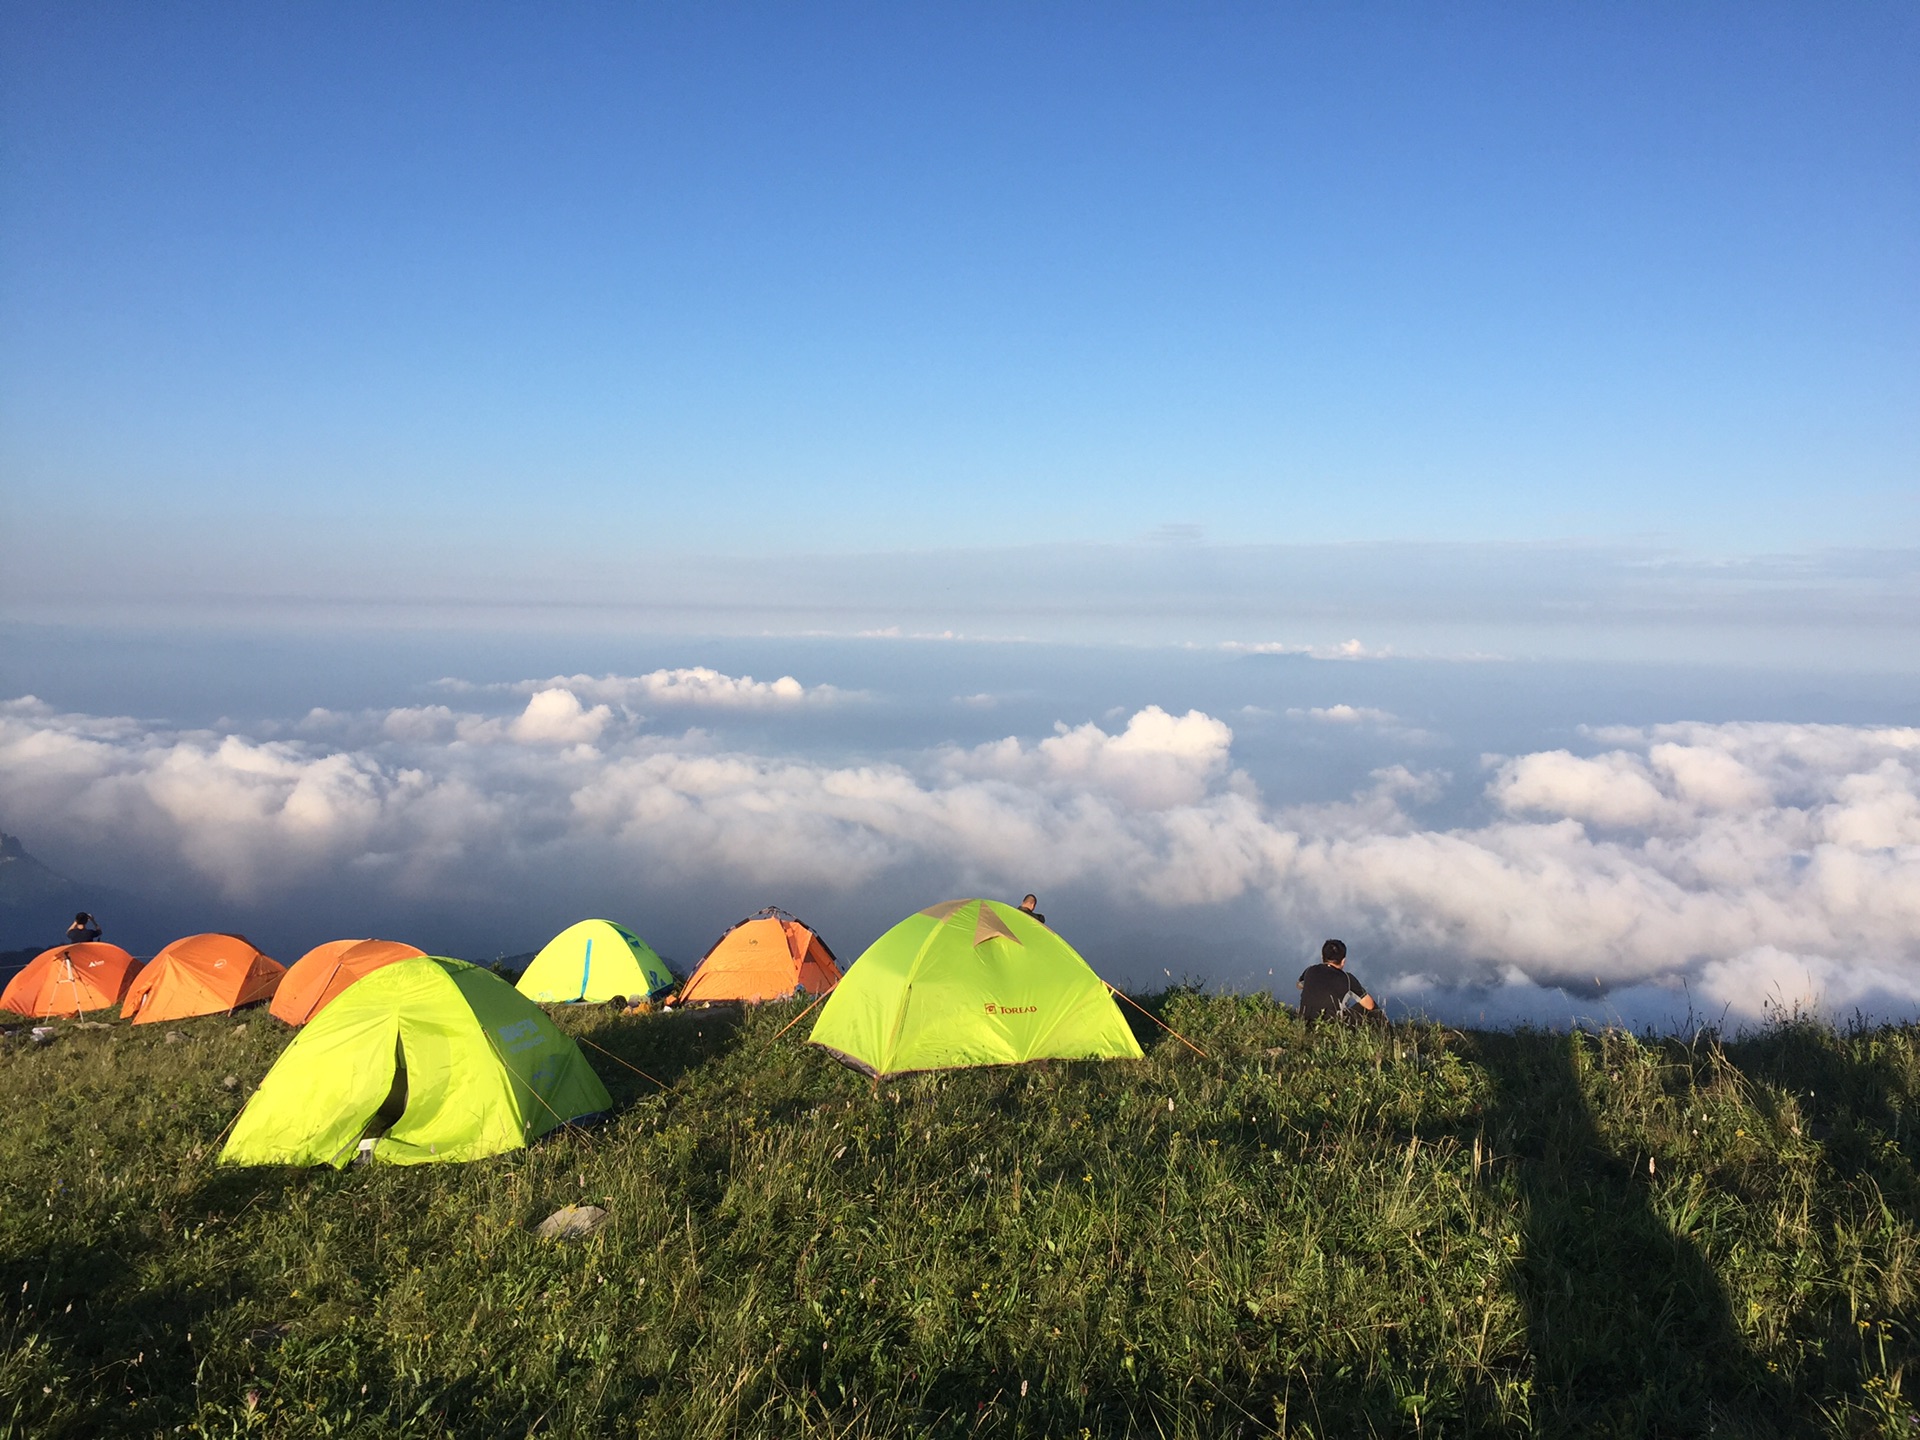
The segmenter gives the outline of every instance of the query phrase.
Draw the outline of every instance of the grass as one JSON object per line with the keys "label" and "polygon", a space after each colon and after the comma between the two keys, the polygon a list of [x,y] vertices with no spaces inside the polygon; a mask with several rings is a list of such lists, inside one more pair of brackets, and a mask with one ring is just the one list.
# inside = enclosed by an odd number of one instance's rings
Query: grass
{"label": "grass", "polygon": [[[1920,1332],[1920,1200],[1914,1114],[1920,1094],[1920,1030],[1781,1024],[1739,1042],[1456,1032],[1435,1027],[1309,1033],[1270,999],[1173,992],[1148,1003],[1208,1053],[1201,1059],[1138,1017],[1148,1060],[919,1076],[875,1087],[779,1030],[795,1007],[621,1019],[603,1010],[563,1011],[563,1024],[665,1082],[664,1090],[588,1049],[618,1101],[606,1124],[475,1165],[335,1172],[215,1169],[216,1142],[289,1033],[263,1013],[136,1029],[67,1026],[44,1048],[9,1037],[0,1060],[0,1433],[11,1435],[1219,1436],[1920,1434],[1908,1378]],[[605,1206],[612,1220],[584,1242],[541,1242],[530,1227],[568,1201]]]}

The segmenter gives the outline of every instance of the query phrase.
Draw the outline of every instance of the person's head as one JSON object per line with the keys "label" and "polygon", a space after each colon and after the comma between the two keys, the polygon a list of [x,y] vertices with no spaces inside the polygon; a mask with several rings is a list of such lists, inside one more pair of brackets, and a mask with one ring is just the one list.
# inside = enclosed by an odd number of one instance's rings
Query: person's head
{"label": "person's head", "polygon": [[78,912],[75,917],[75,923],[80,924],[86,924],[90,922],[92,918],[88,912]]}
{"label": "person's head", "polygon": [[1347,955],[1347,947],[1340,939],[1328,939],[1323,944],[1321,952],[1322,962],[1337,968],[1343,966]]}
{"label": "person's head", "polygon": [[1033,894],[1027,894],[1023,898],[1020,904],[1020,909],[1030,912],[1034,911],[1037,907],[1037,896]]}

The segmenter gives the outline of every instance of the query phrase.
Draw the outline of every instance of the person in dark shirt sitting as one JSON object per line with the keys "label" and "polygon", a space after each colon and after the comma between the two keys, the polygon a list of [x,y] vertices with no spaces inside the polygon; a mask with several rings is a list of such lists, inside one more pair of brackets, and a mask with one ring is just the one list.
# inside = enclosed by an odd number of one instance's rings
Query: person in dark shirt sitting
{"label": "person in dark shirt sitting", "polygon": [[1037,896],[1033,894],[1027,894],[1020,903],[1018,909],[1045,925],[1045,916],[1037,911]]}
{"label": "person in dark shirt sitting", "polygon": [[[1321,962],[1308,968],[1299,978],[1300,1016],[1311,1024],[1325,1018],[1344,1018],[1355,1021],[1379,1022],[1384,1020],[1384,1014],[1362,984],[1344,969],[1348,949],[1339,939],[1329,939],[1323,944]],[[1346,1007],[1350,996],[1353,1001],[1352,1011]]]}
{"label": "person in dark shirt sitting", "polygon": [[79,912],[67,931],[67,940],[69,944],[89,943],[99,940],[103,932],[94,917],[89,912]]}

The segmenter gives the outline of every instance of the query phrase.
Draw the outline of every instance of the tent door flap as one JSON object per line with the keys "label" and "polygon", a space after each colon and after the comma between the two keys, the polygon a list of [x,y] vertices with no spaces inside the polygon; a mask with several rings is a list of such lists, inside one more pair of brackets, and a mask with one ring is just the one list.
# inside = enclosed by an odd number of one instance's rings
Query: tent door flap
{"label": "tent door flap", "polygon": [[392,1085],[387,1096],[369,1120],[363,1134],[363,1139],[376,1139],[385,1135],[404,1114],[408,1099],[408,1075],[403,1043],[397,1034],[395,1044],[395,1071]]}

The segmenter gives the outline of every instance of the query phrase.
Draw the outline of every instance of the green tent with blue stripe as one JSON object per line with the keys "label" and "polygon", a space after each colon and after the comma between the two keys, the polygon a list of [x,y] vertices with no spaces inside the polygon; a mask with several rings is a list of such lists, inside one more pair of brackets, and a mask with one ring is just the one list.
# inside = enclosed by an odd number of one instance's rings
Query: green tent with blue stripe
{"label": "green tent with blue stripe", "polygon": [[620,996],[635,1001],[667,992],[676,983],[666,963],[645,941],[624,927],[602,918],[577,922],[553,938],[536,956],[518,980],[517,990],[538,1003],[604,1002]]}

